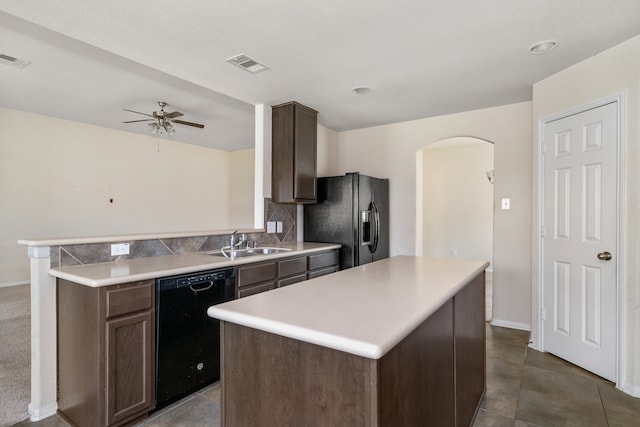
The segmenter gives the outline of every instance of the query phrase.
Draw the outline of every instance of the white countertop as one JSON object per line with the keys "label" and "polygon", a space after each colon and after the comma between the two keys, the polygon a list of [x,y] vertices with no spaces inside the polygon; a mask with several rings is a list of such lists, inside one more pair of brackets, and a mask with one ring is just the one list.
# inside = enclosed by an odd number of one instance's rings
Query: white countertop
{"label": "white countertop", "polygon": [[379,359],[404,338],[489,265],[489,262],[457,259],[398,256],[357,267],[304,282],[211,307],[207,310],[209,316],[233,323],[373,359]]}
{"label": "white countertop", "polygon": [[203,252],[164,256],[120,260],[113,262],[64,267],[51,269],[49,273],[53,276],[71,281],[91,287],[98,287],[194,272],[223,267],[263,261],[285,257],[306,254],[341,247],[337,244],[331,244],[300,242],[286,244],[268,245],[270,247],[277,247],[291,249],[277,254],[261,255],[232,259],[207,254]]}

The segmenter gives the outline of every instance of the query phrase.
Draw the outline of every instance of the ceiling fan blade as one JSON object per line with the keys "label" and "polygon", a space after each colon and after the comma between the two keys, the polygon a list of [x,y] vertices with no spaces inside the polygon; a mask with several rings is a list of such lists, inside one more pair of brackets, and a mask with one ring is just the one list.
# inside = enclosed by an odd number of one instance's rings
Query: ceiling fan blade
{"label": "ceiling fan blade", "polygon": [[124,109],[122,110],[130,112],[143,115],[151,117],[153,117],[153,116],[149,114],[136,111],[127,109]]}
{"label": "ceiling fan blade", "polygon": [[124,123],[131,123],[142,122],[153,121],[156,119],[140,119],[142,120],[137,120],[127,121],[121,122]]}
{"label": "ceiling fan blade", "polygon": [[164,114],[164,117],[171,119],[179,117],[184,116],[184,114],[180,112],[176,111],[175,112],[167,113]]}
{"label": "ceiling fan blade", "polygon": [[204,128],[204,126],[205,125],[201,124],[190,122],[179,120],[172,120],[172,123],[175,123],[190,126],[200,128]]}

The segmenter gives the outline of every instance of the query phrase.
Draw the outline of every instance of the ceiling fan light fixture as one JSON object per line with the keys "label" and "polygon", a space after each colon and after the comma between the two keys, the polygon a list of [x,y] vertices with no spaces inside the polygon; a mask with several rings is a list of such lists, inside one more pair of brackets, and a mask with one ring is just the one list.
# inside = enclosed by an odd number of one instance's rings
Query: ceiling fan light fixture
{"label": "ceiling fan light fixture", "polygon": [[540,54],[545,53],[551,50],[556,47],[557,43],[555,41],[551,40],[546,40],[537,43],[530,47],[529,51],[533,54]]}
{"label": "ceiling fan light fixture", "polygon": [[150,122],[152,123],[147,123],[150,132],[154,134],[161,134],[175,135],[175,128],[173,124],[174,120],[177,124],[189,126],[201,129],[204,128],[204,124],[175,119],[178,117],[182,117],[184,114],[178,111],[169,112],[165,112],[164,109],[168,104],[162,101],[159,101],[160,111],[155,111],[151,114],[150,114],[128,109],[124,109],[122,110],[149,117],[141,120],[133,120],[122,122],[125,123]]}

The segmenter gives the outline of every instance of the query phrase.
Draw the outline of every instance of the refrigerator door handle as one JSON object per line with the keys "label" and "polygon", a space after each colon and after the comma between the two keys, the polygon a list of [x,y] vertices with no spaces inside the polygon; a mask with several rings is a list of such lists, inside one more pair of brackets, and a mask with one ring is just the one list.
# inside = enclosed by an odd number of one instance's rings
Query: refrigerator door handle
{"label": "refrigerator door handle", "polygon": [[373,215],[371,210],[362,210],[360,217],[360,246],[367,246],[371,247],[373,240],[373,231],[372,227]]}
{"label": "refrigerator door handle", "polygon": [[372,220],[374,224],[373,237],[371,252],[374,253],[376,252],[378,246],[380,231],[380,220],[379,211],[376,203],[372,200]]}

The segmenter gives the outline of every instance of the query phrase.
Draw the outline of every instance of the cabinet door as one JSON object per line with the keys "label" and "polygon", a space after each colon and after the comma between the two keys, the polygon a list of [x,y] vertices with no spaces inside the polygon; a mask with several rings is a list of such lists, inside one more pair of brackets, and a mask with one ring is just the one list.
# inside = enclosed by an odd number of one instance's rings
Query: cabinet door
{"label": "cabinet door", "polygon": [[277,272],[276,264],[273,260],[272,262],[260,263],[246,265],[238,268],[238,273],[237,286],[240,288],[254,284],[267,281],[272,281],[276,278]]}
{"label": "cabinet door", "polygon": [[154,389],[153,385],[154,367],[153,349],[154,345],[154,323],[152,310],[106,322],[106,388],[107,421],[109,425],[117,423],[131,416],[138,415],[152,408],[154,404]]}
{"label": "cabinet door", "polygon": [[315,278],[334,273],[338,271],[339,267],[336,265],[337,266],[333,266],[311,271],[308,274],[308,279],[312,279]]}
{"label": "cabinet door", "polygon": [[308,270],[314,270],[331,266],[338,266],[339,262],[339,254],[337,249],[332,251],[317,254],[309,255],[308,260]]}
{"label": "cabinet door", "polygon": [[278,288],[302,282],[307,280],[307,275],[308,274],[304,273],[298,275],[290,276],[286,278],[278,280],[277,285]]}
{"label": "cabinet door", "polygon": [[307,269],[307,256],[300,256],[302,257],[289,258],[282,260],[278,262],[278,278],[284,278],[290,276],[299,274],[306,273]]}
{"label": "cabinet door", "polygon": [[290,102],[272,107],[272,200],[277,203],[316,203],[316,163],[317,129],[317,112],[296,102]]}
{"label": "cabinet door", "polygon": [[317,141],[317,113],[314,111],[301,106],[297,106],[295,118],[294,137],[294,199],[316,201],[316,163]]}
{"label": "cabinet door", "polygon": [[270,281],[262,283],[256,285],[248,286],[238,289],[237,294],[237,298],[241,298],[267,291],[274,289],[276,285],[274,281]]}

